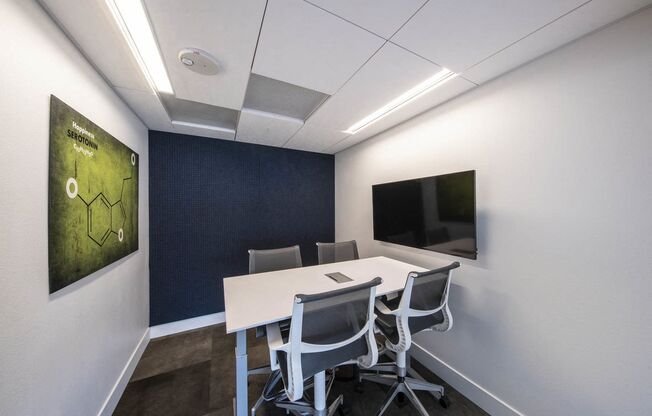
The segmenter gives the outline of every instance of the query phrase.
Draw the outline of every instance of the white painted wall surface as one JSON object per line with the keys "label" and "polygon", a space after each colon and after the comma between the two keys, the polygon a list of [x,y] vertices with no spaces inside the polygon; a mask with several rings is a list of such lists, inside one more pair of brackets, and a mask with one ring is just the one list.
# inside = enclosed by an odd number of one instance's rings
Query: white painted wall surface
{"label": "white painted wall surface", "polygon": [[[449,366],[512,407],[502,405],[458,377],[455,382],[496,414],[593,416],[604,415],[635,416],[652,413],[652,107],[652,9],[648,9],[541,58],[387,132],[336,155],[336,240],[357,239],[362,256],[384,255],[424,266],[439,264],[441,259],[460,260],[462,265],[455,277],[450,300],[456,324],[451,333],[419,335],[418,343]],[[473,261],[372,241],[371,184],[477,169],[478,261]]]}
{"label": "white painted wall surface", "polygon": [[[98,414],[134,351],[147,331],[149,310],[148,289],[148,130],[106,84],[35,1],[5,0],[0,3],[0,36],[4,58],[0,67],[0,386],[0,414],[15,416],[54,415],[85,416]],[[47,221],[49,118],[49,94],[54,94],[140,154],[139,220],[140,250],[50,296],[48,292],[48,225]]]}

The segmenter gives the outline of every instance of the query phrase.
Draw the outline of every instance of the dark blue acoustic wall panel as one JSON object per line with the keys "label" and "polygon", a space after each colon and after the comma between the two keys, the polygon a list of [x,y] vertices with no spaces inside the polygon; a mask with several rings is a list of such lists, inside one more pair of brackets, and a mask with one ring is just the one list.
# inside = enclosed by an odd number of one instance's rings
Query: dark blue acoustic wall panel
{"label": "dark blue acoustic wall panel", "polygon": [[334,156],[155,131],[150,131],[149,141],[150,249],[150,324],[154,325],[224,311],[222,278],[248,273],[248,249],[275,248],[299,244],[305,266],[317,264],[316,241],[334,241]]}

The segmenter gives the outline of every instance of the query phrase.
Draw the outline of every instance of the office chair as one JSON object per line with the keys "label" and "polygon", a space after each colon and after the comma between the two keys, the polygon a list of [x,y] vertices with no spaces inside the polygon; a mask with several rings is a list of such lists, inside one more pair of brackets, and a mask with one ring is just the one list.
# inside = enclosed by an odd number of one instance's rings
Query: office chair
{"label": "office chair", "polygon": [[249,256],[249,274],[260,273],[286,269],[302,267],[302,261],[299,245],[277,249],[261,250],[256,250],[252,249],[248,250]]}
{"label": "office chair", "polygon": [[330,243],[317,242],[316,244],[318,249],[318,260],[319,264],[339,262],[359,259],[356,241],[352,239],[351,241]]}
{"label": "office chair", "polygon": [[[249,256],[249,274],[268,272],[272,271],[302,267],[302,262],[299,245],[277,249],[261,250],[256,250],[252,249],[248,250]],[[280,375],[279,371],[273,372],[269,365],[254,368],[248,371],[248,375],[266,374],[270,374],[262,394],[252,408],[251,412],[253,416],[264,401],[270,401],[276,397],[273,393],[275,387],[280,379]],[[265,335],[265,327],[258,327],[256,330],[256,337],[259,338]],[[289,321],[282,321],[282,330],[287,333],[289,330]]]}
{"label": "office chair", "polygon": [[[412,342],[412,335],[424,331],[431,330],[443,332],[450,330],[453,325],[453,318],[448,306],[448,296],[453,269],[459,267],[459,263],[455,262],[445,267],[420,273],[414,272],[409,273],[404,289],[398,298],[389,300],[385,297],[376,301],[376,327],[386,338],[385,347],[397,355],[394,363],[383,363],[361,373],[360,379],[391,386],[377,416],[381,416],[387,409],[397,395],[403,393],[422,416],[429,416],[414,391],[419,390],[430,392],[445,409],[450,403],[444,392],[444,387],[426,381],[416,374],[412,377],[407,376],[409,372],[406,363],[406,356]],[[387,371],[393,374],[380,374]]]}
{"label": "office chair", "polygon": [[[323,416],[331,416],[343,404],[343,395],[338,396],[327,408],[326,400],[334,378],[331,374],[327,385],[325,371],[343,364],[356,363],[366,369],[376,364],[378,352],[374,334],[374,303],[376,288],[383,280],[377,277],[369,282],[329,292],[310,295],[296,295],[294,300],[290,331],[287,336],[283,336],[277,324],[267,325],[270,359],[273,369],[280,369],[286,395],[274,401],[276,406],[294,414],[309,414]],[[310,403],[304,399],[304,390],[310,386],[304,384],[312,377],[314,403]]]}

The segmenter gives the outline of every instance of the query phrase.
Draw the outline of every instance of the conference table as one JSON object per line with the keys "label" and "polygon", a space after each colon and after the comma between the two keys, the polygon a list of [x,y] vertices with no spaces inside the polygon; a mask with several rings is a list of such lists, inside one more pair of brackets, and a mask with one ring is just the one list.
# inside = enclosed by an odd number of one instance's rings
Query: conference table
{"label": "conference table", "polygon": [[[236,387],[235,410],[236,416],[247,416],[249,411],[248,400],[248,374],[246,332],[249,329],[291,318],[295,294],[311,294],[329,291],[366,282],[380,275],[384,282],[376,288],[376,295],[380,296],[397,292],[403,289],[408,273],[412,271],[420,272],[427,269],[382,256],[356,260],[232,277],[224,278],[225,317],[227,334],[236,333],[235,359],[236,363]],[[340,283],[325,275],[338,272],[346,275],[351,281]],[[442,262],[441,267],[449,263]]]}

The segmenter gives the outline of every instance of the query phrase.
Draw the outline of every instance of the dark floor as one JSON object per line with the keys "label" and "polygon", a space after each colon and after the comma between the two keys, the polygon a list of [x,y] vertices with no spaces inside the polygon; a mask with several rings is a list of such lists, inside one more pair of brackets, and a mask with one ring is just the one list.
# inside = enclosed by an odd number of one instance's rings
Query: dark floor
{"label": "dark floor", "polygon": [[[235,339],[234,335],[225,335],[225,326],[220,325],[157,339],[149,343],[114,413],[117,416],[233,416],[233,399],[235,392],[235,362],[234,357]],[[385,388],[365,381],[363,394],[355,392],[353,382],[336,380],[330,397],[334,398],[338,394],[344,394],[346,416],[374,415],[383,401]],[[453,405],[444,410],[429,394],[417,393],[431,416],[443,415],[450,416],[478,416],[487,414],[459,393],[428,371],[413,363],[418,371],[429,380],[444,385]],[[265,338],[256,339],[252,331],[248,335],[249,368],[265,364],[269,360]],[[254,403],[262,389],[267,376],[254,376],[250,378],[249,399],[250,405]],[[409,405],[399,408],[395,403],[386,414],[391,415],[418,415]],[[274,415],[285,415],[284,411],[268,405],[258,412],[259,416]]]}

